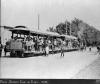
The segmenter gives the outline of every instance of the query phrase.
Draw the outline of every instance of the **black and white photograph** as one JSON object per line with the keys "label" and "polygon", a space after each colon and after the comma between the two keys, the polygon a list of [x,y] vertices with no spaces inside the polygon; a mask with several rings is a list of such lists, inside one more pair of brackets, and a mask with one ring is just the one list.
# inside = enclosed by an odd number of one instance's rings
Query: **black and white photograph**
{"label": "black and white photograph", "polygon": [[[98,79],[99,83],[98,84],[100,83],[100,29],[100,0],[1,0],[1,14],[0,35],[0,79],[85,79],[89,79],[93,80],[94,79]],[[46,81],[41,81],[45,84],[49,84]]]}

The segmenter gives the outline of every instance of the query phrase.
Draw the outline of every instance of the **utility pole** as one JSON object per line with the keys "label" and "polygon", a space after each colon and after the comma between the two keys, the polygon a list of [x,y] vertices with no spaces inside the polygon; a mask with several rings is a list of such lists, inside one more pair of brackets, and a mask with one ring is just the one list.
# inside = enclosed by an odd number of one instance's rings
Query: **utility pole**
{"label": "utility pole", "polygon": [[40,21],[39,15],[38,13],[38,31],[39,29],[40,22],[39,19]]}
{"label": "utility pole", "polygon": [[65,21],[66,29],[66,33],[68,36],[68,32],[67,34],[68,30],[67,25],[67,20]]}

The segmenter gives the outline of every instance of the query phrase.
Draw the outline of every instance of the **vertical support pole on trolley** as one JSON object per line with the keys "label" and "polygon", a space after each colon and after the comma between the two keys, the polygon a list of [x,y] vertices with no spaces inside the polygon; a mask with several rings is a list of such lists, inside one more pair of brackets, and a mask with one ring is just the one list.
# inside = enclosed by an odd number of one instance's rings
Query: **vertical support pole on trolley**
{"label": "vertical support pole on trolley", "polygon": [[11,38],[13,39],[13,31],[12,34]]}
{"label": "vertical support pole on trolley", "polygon": [[[70,38],[70,45],[72,49],[72,42]],[[70,25],[70,37],[71,35],[71,23]]]}

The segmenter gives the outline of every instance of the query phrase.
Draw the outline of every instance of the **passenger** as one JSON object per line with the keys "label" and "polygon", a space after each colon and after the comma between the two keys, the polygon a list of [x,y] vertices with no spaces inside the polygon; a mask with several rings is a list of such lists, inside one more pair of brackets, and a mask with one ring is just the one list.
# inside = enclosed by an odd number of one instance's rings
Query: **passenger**
{"label": "passenger", "polygon": [[39,38],[37,38],[36,47],[37,47],[37,51],[39,51],[39,42],[40,42]]}
{"label": "passenger", "polygon": [[55,50],[57,43],[55,39],[54,42],[54,50]]}
{"label": "passenger", "polygon": [[48,43],[51,44],[51,41],[49,40],[48,39]]}
{"label": "passenger", "polygon": [[32,39],[29,41],[30,46],[30,50],[33,50],[34,48],[34,43]]}
{"label": "passenger", "polygon": [[64,41],[61,41],[61,58],[63,56],[64,58]]}
{"label": "passenger", "polygon": [[34,46],[35,44],[34,40],[33,42],[32,40],[32,50],[35,50]]}
{"label": "passenger", "polygon": [[7,49],[7,45],[4,46],[4,52],[6,57]]}
{"label": "passenger", "polygon": [[81,49],[82,52],[84,50],[84,46],[82,44]]}
{"label": "passenger", "polygon": [[100,55],[100,46],[97,46],[97,51]]}
{"label": "passenger", "polygon": [[89,48],[89,51],[91,51],[91,45]]}
{"label": "passenger", "polygon": [[43,39],[41,39],[40,44],[40,51],[43,51]]}
{"label": "passenger", "polygon": [[49,45],[47,43],[45,50],[45,55],[48,56],[49,54]]}
{"label": "passenger", "polygon": [[43,43],[42,46],[42,52],[45,53],[45,43]]}
{"label": "passenger", "polygon": [[85,51],[87,46],[85,44],[84,49]]}
{"label": "passenger", "polygon": [[2,49],[3,47],[1,43],[0,46],[0,58],[2,54]]}

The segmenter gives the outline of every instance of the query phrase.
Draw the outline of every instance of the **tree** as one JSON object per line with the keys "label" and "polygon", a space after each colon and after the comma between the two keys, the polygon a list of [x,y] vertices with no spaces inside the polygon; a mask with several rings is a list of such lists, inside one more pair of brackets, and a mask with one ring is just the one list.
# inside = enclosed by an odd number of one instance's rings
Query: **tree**
{"label": "tree", "polygon": [[61,23],[57,25],[56,28],[57,33],[62,34],[66,34],[66,24],[65,23]]}
{"label": "tree", "polygon": [[48,31],[53,32],[56,32],[56,29],[52,28],[54,27],[48,27],[50,28],[46,30]]}
{"label": "tree", "polygon": [[71,34],[77,37],[78,37],[78,31],[80,31],[79,24],[83,21],[76,18],[73,18],[75,19],[71,21]]}

